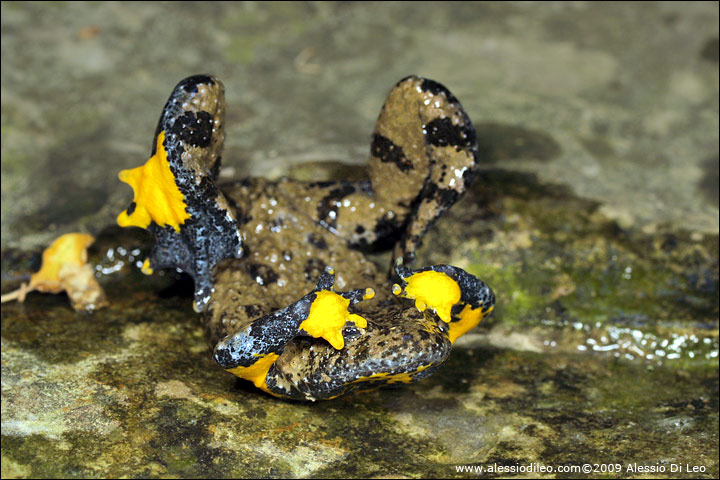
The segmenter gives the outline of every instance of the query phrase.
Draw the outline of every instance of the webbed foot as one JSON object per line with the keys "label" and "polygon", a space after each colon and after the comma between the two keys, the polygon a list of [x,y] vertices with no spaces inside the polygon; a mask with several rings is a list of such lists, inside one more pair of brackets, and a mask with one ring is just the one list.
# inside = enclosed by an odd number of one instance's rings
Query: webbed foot
{"label": "webbed foot", "polygon": [[395,263],[395,272],[399,280],[393,287],[393,293],[397,296],[415,301],[415,307],[422,312],[429,310],[434,313],[444,322],[448,324],[449,330],[448,336],[452,342],[480,323],[494,308],[495,296],[491,288],[475,276],[460,268],[449,265],[436,265],[415,270],[405,266],[400,256]]}
{"label": "webbed foot", "polygon": [[310,295],[311,306],[307,317],[299,326],[300,333],[316,338],[322,338],[328,341],[335,349],[339,350],[343,348],[345,344],[343,329],[349,321],[361,329],[367,327],[367,320],[361,316],[348,311],[349,306],[374,297],[375,293],[372,288],[360,289],[337,293],[333,290],[335,275],[333,267],[327,267],[325,271],[320,277],[314,290]]}
{"label": "webbed foot", "polygon": [[324,273],[320,276],[314,289],[295,302],[284,308],[256,319],[239,331],[227,336],[216,345],[214,356],[217,362],[224,368],[230,370],[239,367],[247,368],[255,364],[258,358],[273,354],[280,355],[288,342],[298,336],[303,336],[325,339],[336,351],[345,347],[344,328],[351,324],[359,328],[365,328],[368,322],[361,316],[348,311],[349,306],[374,297],[375,293],[372,288],[357,289],[346,292],[334,292],[335,273],[331,267],[327,267]]}

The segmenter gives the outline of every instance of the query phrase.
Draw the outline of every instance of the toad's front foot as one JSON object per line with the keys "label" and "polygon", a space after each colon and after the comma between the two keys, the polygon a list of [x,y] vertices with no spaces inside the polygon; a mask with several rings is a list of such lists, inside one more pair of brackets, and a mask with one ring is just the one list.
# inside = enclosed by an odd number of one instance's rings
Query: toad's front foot
{"label": "toad's front foot", "polygon": [[276,396],[304,400],[327,399],[360,388],[366,389],[399,382],[410,383],[430,375],[445,361],[455,340],[480,322],[493,309],[494,297],[492,290],[480,280],[455,266],[439,265],[413,271],[398,262],[396,271],[401,283],[394,286],[394,294],[415,301],[411,304],[389,302],[369,309],[362,316],[348,311],[348,307],[374,296],[373,289],[360,289],[339,293],[333,291],[334,272],[328,268],[312,291],[287,307],[256,319],[238,331],[226,337],[216,345],[214,357],[221,366],[238,377],[251,381],[259,388]]}
{"label": "toad's front foot", "polygon": [[272,393],[267,387],[266,379],[274,363],[280,356],[289,342],[297,337],[324,338],[336,351],[345,347],[345,327],[354,326],[361,329],[367,326],[366,319],[347,310],[351,305],[374,297],[375,293],[372,288],[351,290],[347,292],[334,292],[335,271],[329,266],[318,280],[315,288],[309,293],[287,307],[257,319],[239,331],[224,338],[215,346],[214,359],[225,369],[239,377],[251,381],[259,388]]}
{"label": "toad's front foot", "polygon": [[491,288],[478,278],[457,267],[450,265],[439,265],[413,270],[404,265],[401,256],[395,262],[395,272],[401,283],[393,285],[393,293],[399,297],[414,300],[416,308],[421,311],[429,311],[434,313],[444,322],[448,324],[449,330],[448,335],[451,343],[481,322],[494,308],[495,296]]}

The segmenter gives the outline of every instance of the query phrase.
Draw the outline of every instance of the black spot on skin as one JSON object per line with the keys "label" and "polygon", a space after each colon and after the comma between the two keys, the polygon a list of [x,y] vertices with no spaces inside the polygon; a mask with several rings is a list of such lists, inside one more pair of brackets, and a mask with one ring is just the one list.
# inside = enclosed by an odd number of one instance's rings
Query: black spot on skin
{"label": "black spot on skin", "polygon": [[368,249],[369,244],[367,239],[363,237],[360,238],[355,240],[350,241],[349,246],[352,248],[362,250],[364,251]]}
{"label": "black spot on skin", "polygon": [[[318,220],[324,224],[331,227],[335,227],[337,223],[337,218],[331,219],[329,215],[331,211],[338,211],[335,203],[340,201],[345,197],[355,192],[356,190],[355,186],[349,183],[342,183],[341,186],[332,190],[318,202],[317,208],[318,216]],[[322,185],[320,182],[316,185]]]}
{"label": "black spot on skin", "polygon": [[176,87],[176,89],[181,88],[187,92],[192,93],[197,92],[198,86],[202,84],[213,85],[215,84],[215,80],[211,76],[207,75],[196,75],[194,76],[188,77],[181,81]]}
{"label": "black spot on skin", "polygon": [[304,271],[306,279],[310,281],[314,281],[324,272],[326,265],[322,260],[316,258],[312,258],[307,261]]}
{"label": "black spot on skin", "polygon": [[132,201],[126,210],[127,211],[127,215],[133,215],[131,214],[135,211],[137,204],[136,206],[136,202]]}
{"label": "black spot on skin", "polygon": [[[463,174],[463,180],[465,189],[469,189],[476,175],[477,171],[474,169],[467,169]],[[478,163],[478,155],[476,150],[474,153],[475,162]]]}
{"label": "black spot on skin", "polygon": [[460,194],[457,190],[453,189],[446,189],[438,187],[436,184],[432,184],[431,193],[441,207],[449,208],[452,205],[459,199]]}
{"label": "black spot on skin", "polygon": [[412,163],[406,157],[401,147],[397,145],[387,138],[378,134],[373,134],[373,139],[371,147],[371,153],[374,157],[378,158],[384,163],[394,163],[401,171],[406,172],[412,168]]}
{"label": "black spot on skin", "polygon": [[309,243],[321,250],[326,250],[328,247],[326,240],[322,236],[315,233],[308,234],[307,240]]}
{"label": "black spot on skin", "polygon": [[332,181],[319,181],[317,182],[310,182],[308,185],[309,188],[323,188],[331,186],[336,184],[336,182]]}
{"label": "black spot on skin", "polygon": [[261,264],[250,263],[245,267],[247,271],[251,276],[259,285],[266,286],[276,282],[279,276],[269,266]]}
{"label": "black spot on skin", "polygon": [[365,231],[365,227],[361,225],[357,225],[355,229],[355,233],[360,235],[364,233]]}
{"label": "black spot on skin", "polygon": [[180,140],[186,144],[194,147],[207,148],[210,144],[212,138],[213,124],[213,116],[207,112],[202,111],[197,113],[193,112],[186,112],[176,120],[171,129],[172,133],[177,134]]}
{"label": "black spot on skin", "polygon": [[376,224],[373,230],[376,236],[376,240],[373,244],[373,248],[379,250],[384,250],[390,248],[399,240],[402,224],[394,217],[392,218],[382,217]]}
{"label": "black spot on skin", "polygon": [[429,79],[424,79],[421,85],[421,88],[423,91],[432,93],[436,95],[442,93],[444,93],[449,102],[454,103],[458,103],[457,99],[446,87],[439,83]]}
{"label": "black spot on skin", "polygon": [[[196,75],[198,76],[189,77],[181,81],[173,90],[164,107],[155,132],[155,137],[162,131],[166,130],[166,141],[169,134],[168,130],[172,129],[173,124],[185,111],[183,105],[187,98],[198,91],[198,86],[202,84],[211,85],[215,85],[216,81],[211,77],[207,75]],[[151,150],[153,156],[156,152],[156,137],[154,138]],[[179,133],[175,129],[174,133]]]}
{"label": "black spot on skin", "polygon": [[426,136],[427,140],[431,145],[440,146],[453,146],[461,148],[468,147],[474,145],[476,141],[476,136],[475,131],[467,122],[459,125],[454,125],[451,119],[447,117],[445,118],[438,118],[430,122],[426,126]]}
{"label": "black spot on skin", "polygon": [[255,318],[260,316],[263,312],[263,308],[259,305],[253,305],[246,305],[244,306],[245,314],[246,314],[248,318]]}

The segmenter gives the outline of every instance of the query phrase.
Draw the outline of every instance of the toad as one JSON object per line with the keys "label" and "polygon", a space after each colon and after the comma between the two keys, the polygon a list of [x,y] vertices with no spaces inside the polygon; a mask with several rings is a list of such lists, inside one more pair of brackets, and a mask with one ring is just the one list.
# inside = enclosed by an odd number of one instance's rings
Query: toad
{"label": "toad", "polygon": [[[300,400],[330,399],[357,389],[369,389],[389,384],[414,382],[433,374],[448,357],[453,343],[492,311],[495,297],[489,286],[464,270],[447,264],[410,269],[423,234],[469,188],[479,164],[475,130],[459,101],[442,84],[415,76],[402,79],[391,90],[381,110],[372,136],[368,180],[305,183],[288,179],[273,181],[251,178],[220,185],[218,181],[224,137],[224,86],[215,76],[199,75],[183,79],[174,89],[163,110],[153,140],[151,157],[143,166],[119,172],[119,179],[133,187],[134,199],[116,220],[120,226],[146,228],[155,238],[155,246],[141,268],[147,275],[158,269],[178,268],[192,276],[195,286],[194,305],[214,346],[214,359],[224,369],[277,397]],[[393,261],[387,273],[365,257],[365,252],[392,248]]]}

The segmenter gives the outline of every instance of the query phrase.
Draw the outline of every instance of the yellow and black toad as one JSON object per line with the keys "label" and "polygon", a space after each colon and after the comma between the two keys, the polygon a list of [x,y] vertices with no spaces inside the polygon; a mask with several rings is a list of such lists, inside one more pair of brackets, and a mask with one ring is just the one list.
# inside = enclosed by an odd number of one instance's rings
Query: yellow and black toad
{"label": "yellow and black toad", "polygon": [[[176,86],[165,106],[156,129],[151,157],[144,166],[120,172],[119,177],[134,189],[134,200],[117,218],[119,225],[146,228],[157,241],[142,270],[149,274],[161,268],[179,268],[191,275],[195,283],[194,309],[202,313],[203,322],[215,347],[214,357],[221,367],[277,397],[303,400],[330,399],[359,388],[366,389],[398,382],[410,383],[431,375],[447,358],[454,341],[476,325],[494,309],[494,293],[483,281],[452,265],[439,265],[413,270],[408,267],[424,233],[469,187],[479,164],[475,129],[460,103],[443,85],[414,75],[401,80],[391,89],[377,121],[371,144],[369,180],[304,183],[286,179],[275,182],[252,178],[218,186],[217,181],[224,138],[224,86],[210,74],[185,78]],[[393,247],[392,283],[361,252]]]}

